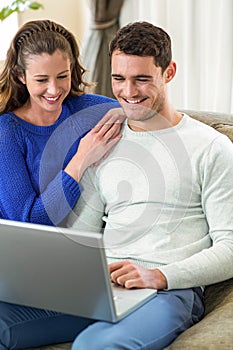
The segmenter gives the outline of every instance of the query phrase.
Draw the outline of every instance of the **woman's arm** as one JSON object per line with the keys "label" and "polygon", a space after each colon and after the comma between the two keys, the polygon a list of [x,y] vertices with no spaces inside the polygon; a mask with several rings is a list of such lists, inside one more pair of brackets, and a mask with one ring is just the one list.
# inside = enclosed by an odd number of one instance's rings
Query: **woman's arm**
{"label": "woman's arm", "polygon": [[[113,146],[119,137],[120,124],[116,125],[112,120],[113,116],[111,113],[104,117],[104,125],[100,124],[92,131],[84,137],[80,144],[79,151],[76,152],[63,170],[64,158],[62,162],[55,157],[59,157],[64,143],[62,138],[57,137],[54,148],[52,148],[52,152],[48,152],[49,156],[40,159],[39,150],[37,155],[36,147],[37,148],[36,142],[25,140],[21,134],[14,126],[8,127],[2,123],[0,129],[0,152],[1,156],[0,169],[0,217],[7,219],[51,225],[58,225],[69,213],[79,198],[81,191],[78,181],[81,176],[80,169],[82,173],[88,166],[97,161]],[[111,121],[110,125],[107,129],[105,124],[106,118]],[[56,147],[61,148],[54,156],[53,150]],[[66,138],[69,138],[69,131],[65,130]],[[108,142],[110,137],[113,137],[112,141]],[[30,146],[25,147],[25,141]],[[77,176],[72,173],[72,167]],[[114,118],[118,119],[114,111]],[[94,133],[97,138],[92,138]],[[116,111],[123,115],[121,111]]]}

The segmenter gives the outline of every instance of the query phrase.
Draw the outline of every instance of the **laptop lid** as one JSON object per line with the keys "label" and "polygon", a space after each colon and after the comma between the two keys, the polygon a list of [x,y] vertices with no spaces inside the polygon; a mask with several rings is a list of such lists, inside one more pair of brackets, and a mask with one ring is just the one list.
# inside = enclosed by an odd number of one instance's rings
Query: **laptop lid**
{"label": "laptop lid", "polygon": [[[116,288],[118,294],[114,297],[107,264],[103,242],[103,235],[99,233],[87,232],[81,232],[76,230],[35,224],[4,220],[0,220],[0,300],[8,302],[52,310],[95,319],[115,322],[128,314],[147,300],[155,295],[156,291],[152,290],[127,290],[123,288]],[[120,313],[115,310],[119,307]],[[125,296],[121,296],[122,291]]]}

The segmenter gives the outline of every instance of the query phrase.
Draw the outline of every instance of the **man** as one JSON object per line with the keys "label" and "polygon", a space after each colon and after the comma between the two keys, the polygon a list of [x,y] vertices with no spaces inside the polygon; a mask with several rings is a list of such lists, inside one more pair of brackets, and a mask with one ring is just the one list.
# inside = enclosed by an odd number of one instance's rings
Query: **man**
{"label": "man", "polygon": [[204,314],[203,292],[204,286],[233,277],[233,188],[232,184],[233,162],[233,146],[226,136],[178,111],[169,102],[167,85],[176,74],[176,63],[172,60],[170,36],[160,28],[146,22],[137,22],[121,28],[109,46],[112,69],[112,84],[113,92],[125,112],[127,119],[123,126],[122,137],[108,158],[95,169],[88,169],[83,179],[83,193],[68,221],[68,225],[80,229],[101,231],[104,223],[104,236],[111,278],[114,282],[127,288],[154,288],[159,290],[157,296],[117,324],[109,324],[105,322],[95,322],[78,335],[73,345],[73,349],[163,349],[168,345],[182,332],[200,320]]}

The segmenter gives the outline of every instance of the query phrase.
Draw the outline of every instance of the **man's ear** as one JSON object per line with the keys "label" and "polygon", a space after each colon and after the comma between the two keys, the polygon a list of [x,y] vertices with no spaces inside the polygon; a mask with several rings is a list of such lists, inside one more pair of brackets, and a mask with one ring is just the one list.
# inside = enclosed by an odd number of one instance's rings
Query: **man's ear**
{"label": "man's ear", "polygon": [[171,61],[169,65],[165,71],[164,74],[165,78],[165,82],[167,83],[171,81],[174,77],[176,73],[176,63],[173,61]]}

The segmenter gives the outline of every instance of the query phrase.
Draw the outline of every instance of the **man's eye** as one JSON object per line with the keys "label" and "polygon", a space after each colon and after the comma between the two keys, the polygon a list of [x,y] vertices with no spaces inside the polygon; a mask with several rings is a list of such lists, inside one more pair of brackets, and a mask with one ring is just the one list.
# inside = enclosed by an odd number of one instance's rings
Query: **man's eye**
{"label": "man's eye", "polygon": [[121,77],[113,77],[114,80],[119,81],[123,81],[125,79]]}
{"label": "man's eye", "polygon": [[147,82],[150,80],[146,78],[138,78],[137,81],[142,82]]}

